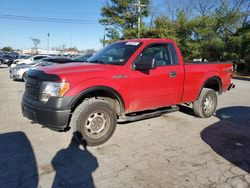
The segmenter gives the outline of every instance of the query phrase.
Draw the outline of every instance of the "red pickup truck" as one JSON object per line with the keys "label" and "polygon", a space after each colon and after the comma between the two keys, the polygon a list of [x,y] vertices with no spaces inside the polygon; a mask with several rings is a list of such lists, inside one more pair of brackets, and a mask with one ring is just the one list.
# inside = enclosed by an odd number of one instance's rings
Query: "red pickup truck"
{"label": "red pickup truck", "polygon": [[22,101],[22,111],[24,116],[51,129],[59,131],[64,131],[70,128],[79,133],[88,145],[98,145],[107,141],[113,134],[116,127],[117,121],[131,121],[155,116],[164,113],[174,111],[178,109],[175,105],[183,103],[193,104],[194,114],[199,117],[206,118],[212,116],[216,109],[217,103],[217,94],[220,94],[235,87],[231,80],[233,68],[231,63],[211,62],[194,62],[184,63],[181,53],[175,42],[167,39],[134,39],[132,40],[119,41],[109,45],[94,55],[85,63],[74,63],[44,67],[34,70],[30,70],[27,74],[26,86]]}

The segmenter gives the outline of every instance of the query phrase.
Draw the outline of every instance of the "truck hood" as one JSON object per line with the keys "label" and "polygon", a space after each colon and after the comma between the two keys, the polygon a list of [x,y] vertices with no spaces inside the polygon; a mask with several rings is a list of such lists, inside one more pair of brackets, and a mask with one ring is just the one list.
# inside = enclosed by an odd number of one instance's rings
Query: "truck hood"
{"label": "truck hood", "polygon": [[67,74],[79,72],[91,72],[102,71],[111,69],[115,65],[107,65],[91,63],[68,63],[64,64],[56,64],[52,66],[48,66],[42,67],[37,68],[37,70],[40,70],[48,74],[54,74],[58,75],[63,74]]}

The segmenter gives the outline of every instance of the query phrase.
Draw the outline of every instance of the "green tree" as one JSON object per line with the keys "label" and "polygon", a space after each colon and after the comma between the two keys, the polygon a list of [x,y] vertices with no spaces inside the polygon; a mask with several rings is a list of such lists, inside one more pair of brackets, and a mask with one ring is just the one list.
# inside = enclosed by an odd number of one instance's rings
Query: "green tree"
{"label": "green tree", "polygon": [[250,24],[241,28],[233,35],[228,36],[227,47],[226,53],[227,59],[229,59],[233,61],[235,69],[236,70],[239,72],[250,72]]}
{"label": "green tree", "polygon": [[[141,37],[146,38],[171,38],[175,40],[179,46],[185,60],[191,60],[195,58],[204,58],[213,61],[220,60],[224,61],[228,60],[233,61],[235,68],[238,67],[238,70],[250,72],[250,33],[249,28],[250,4],[250,0],[213,0],[209,1],[203,0],[195,0],[197,1],[187,0],[184,2],[180,0],[166,0],[167,6],[161,6],[165,9],[165,13],[159,14],[159,10],[156,14],[153,9],[154,13],[150,20],[150,25],[141,24]],[[101,14],[103,18],[98,21],[106,27],[107,42],[110,42],[121,39],[137,38],[137,23],[138,14],[134,5],[138,0],[110,0],[102,9]],[[146,6],[142,12],[142,17],[148,16],[150,7]],[[141,3],[148,5],[151,0],[141,0]]]}
{"label": "green tree", "polygon": [[2,50],[3,51],[12,51],[12,48],[9,46],[5,46],[7,47],[3,47]]}
{"label": "green tree", "polygon": [[[111,42],[116,40],[125,38],[127,39],[132,38],[136,38],[137,36],[138,13],[135,5],[133,5],[137,3],[137,0],[111,0],[111,1],[106,3],[106,4],[101,10],[101,14],[102,18],[98,21],[105,26],[106,30],[107,42]],[[141,16],[142,18],[148,15],[149,14],[149,10],[148,6],[149,4],[149,0],[141,0],[142,4],[146,5],[143,9],[142,7]],[[143,22],[142,25],[143,27]]]}
{"label": "green tree", "polygon": [[[249,66],[249,37],[249,24],[247,24],[247,20],[250,13],[249,9],[250,5],[250,1],[242,0],[223,0],[220,6],[216,11],[215,15],[217,19],[219,27],[218,30],[218,35],[223,41],[225,47],[223,53],[222,51],[223,60],[232,60],[234,64],[235,70],[246,72],[249,71],[250,73]],[[229,4],[233,4],[233,6]]]}
{"label": "green tree", "polygon": [[159,16],[154,20],[153,25],[154,26],[148,27],[143,28],[142,33],[142,37],[147,38],[171,38],[176,39],[176,36],[175,25],[168,17],[164,16]]}
{"label": "green tree", "polygon": [[192,26],[190,21],[188,19],[184,11],[179,11],[177,15],[177,17],[175,22],[176,36],[177,37],[176,42],[178,43],[183,55],[185,60],[187,60],[191,58],[192,57],[191,54],[192,54],[191,39],[192,29],[191,31]]}
{"label": "green tree", "polygon": [[193,32],[192,30],[193,37],[192,35],[194,45],[195,47],[196,54],[192,54],[194,55],[198,55],[196,58],[198,57],[207,59],[213,61],[220,60],[224,58],[222,56],[224,48],[224,43],[222,39],[219,36],[217,31],[219,27],[217,18],[214,16],[199,16],[192,20],[192,24]]}

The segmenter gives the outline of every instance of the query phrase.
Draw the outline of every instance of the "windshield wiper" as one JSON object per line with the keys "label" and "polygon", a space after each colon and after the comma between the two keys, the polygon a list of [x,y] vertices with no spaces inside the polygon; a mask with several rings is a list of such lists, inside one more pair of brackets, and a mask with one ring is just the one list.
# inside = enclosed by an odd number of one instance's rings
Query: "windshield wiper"
{"label": "windshield wiper", "polygon": [[106,64],[108,64],[101,60],[95,60],[93,61],[89,61],[87,62],[93,63]]}

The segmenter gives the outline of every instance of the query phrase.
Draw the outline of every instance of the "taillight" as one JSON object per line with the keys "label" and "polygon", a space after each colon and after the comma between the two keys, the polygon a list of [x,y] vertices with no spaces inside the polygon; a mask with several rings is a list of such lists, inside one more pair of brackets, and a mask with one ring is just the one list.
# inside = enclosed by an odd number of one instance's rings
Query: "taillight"
{"label": "taillight", "polygon": [[233,66],[229,68],[228,71],[231,78],[233,78]]}

